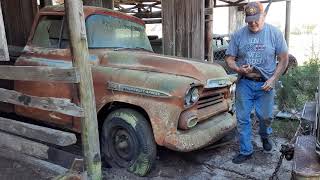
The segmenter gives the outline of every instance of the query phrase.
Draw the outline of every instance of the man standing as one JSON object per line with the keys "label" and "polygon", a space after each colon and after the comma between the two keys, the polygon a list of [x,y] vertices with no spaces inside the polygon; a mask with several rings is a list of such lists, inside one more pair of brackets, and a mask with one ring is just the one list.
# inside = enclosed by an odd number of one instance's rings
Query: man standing
{"label": "man standing", "polygon": [[235,101],[238,133],[239,131],[240,150],[239,154],[234,157],[232,161],[234,163],[239,164],[250,158],[253,153],[253,147],[251,142],[252,130],[250,116],[253,106],[259,121],[259,134],[261,138],[264,150],[271,151],[272,147],[269,136],[272,132],[271,124],[272,120],[272,111],[274,103],[274,83],[278,80],[279,76],[283,73],[288,63],[288,48],[281,31],[271,25],[264,22],[266,14],[264,13],[263,6],[260,2],[250,2],[244,8],[246,16],[245,20],[247,25],[233,34],[227,51],[225,60],[230,69],[238,73],[238,81],[236,87],[236,103]]}

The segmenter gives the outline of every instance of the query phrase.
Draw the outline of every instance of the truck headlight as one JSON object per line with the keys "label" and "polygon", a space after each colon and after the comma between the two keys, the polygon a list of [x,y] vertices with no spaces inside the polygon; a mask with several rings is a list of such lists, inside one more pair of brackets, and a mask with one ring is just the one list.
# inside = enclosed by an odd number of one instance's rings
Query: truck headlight
{"label": "truck headlight", "polygon": [[194,103],[198,101],[199,97],[200,97],[198,88],[197,87],[193,87],[189,89],[186,94],[185,99],[185,106],[189,106],[194,104]]}
{"label": "truck headlight", "polygon": [[231,99],[235,98],[236,84],[232,84],[229,89],[229,94],[230,92]]}
{"label": "truck headlight", "polygon": [[229,103],[228,101],[229,105],[229,112],[235,112],[235,108],[234,104],[235,100],[236,84],[232,84],[229,89]]}

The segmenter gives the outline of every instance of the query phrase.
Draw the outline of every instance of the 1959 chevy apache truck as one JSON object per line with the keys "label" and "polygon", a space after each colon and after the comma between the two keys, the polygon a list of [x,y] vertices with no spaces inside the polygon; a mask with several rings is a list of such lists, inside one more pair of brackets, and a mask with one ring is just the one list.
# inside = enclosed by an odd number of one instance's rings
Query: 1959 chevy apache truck
{"label": "1959 chevy apache truck", "polygon": [[[100,136],[101,150],[103,158],[107,163],[125,168],[139,175],[145,175],[150,169],[156,157],[156,145],[163,146],[176,151],[187,152],[199,149],[209,145],[223,137],[236,126],[236,122],[231,112],[234,84],[234,78],[227,75],[225,71],[220,65],[155,54],[152,49],[145,31],[145,26],[142,20],[119,12],[97,7],[84,7],[85,20],[88,44],[90,56],[88,62],[92,68],[95,97]],[[20,66],[46,66],[66,68],[72,66],[72,57],[66,19],[63,6],[53,6],[41,9],[35,20],[28,42],[21,56],[16,60],[15,65]],[[68,98],[79,105],[77,86],[72,84],[41,82],[14,81],[14,90],[29,95],[44,97]],[[80,133],[80,119],[68,115],[15,105],[14,110],[16,114]]]}

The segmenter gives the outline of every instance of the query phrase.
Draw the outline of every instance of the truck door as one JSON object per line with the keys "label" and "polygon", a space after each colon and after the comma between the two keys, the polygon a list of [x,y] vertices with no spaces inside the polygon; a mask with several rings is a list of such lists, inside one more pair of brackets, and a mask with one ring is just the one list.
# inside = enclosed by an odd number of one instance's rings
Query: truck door
{"label": "truck door", "polygon": [[[27,44],[22,55],[16,61],[15,65],[20,66],[46,66],[64,68],[72,67],[71,51],[69,47],[69,39],[67,23],[63,15],[41,15],[36,19],[38,19],[36,27],[32,30]],[[52,97],[74,99],[73,93],[76,93],[74,84],[57,83],[47,82],[37,82],[15,81],[14,86],[15,90],[22,93],[35,96],[46,97]],[[72,129],[73,125],[71,116],[65,115],[59,113],[46,111],[32,108],[28,108],[16,105],[15,108],[16,113],[34,119],[47,122],[51,124],[58,125],[61,127]]]}

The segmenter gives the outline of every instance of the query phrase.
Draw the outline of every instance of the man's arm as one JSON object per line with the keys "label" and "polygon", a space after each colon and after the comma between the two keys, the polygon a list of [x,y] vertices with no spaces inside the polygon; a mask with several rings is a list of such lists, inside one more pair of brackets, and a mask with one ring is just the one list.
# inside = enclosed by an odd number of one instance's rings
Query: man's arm
{"label": "man's arm", "polygon": [[279,55],[278,56],[278,64],[276,68],[275,72],[271,78],[267,80],[263,86],[262,87],[263,90],[268,91],[272,89],[274,82],[278,80],[281,75],[282,75],[286,68],[288,64],[288,53],[283,53]]}
{"label": "man's arm", "polygon": [[225,58],[225,60],[227,64],[228,67],[237,73],[243,75],[250,73],[253,71],[253,68],[248,65],[245,65],[240,67],[236,65],[236,57],[232,56],[228,56],[228,54]]}

